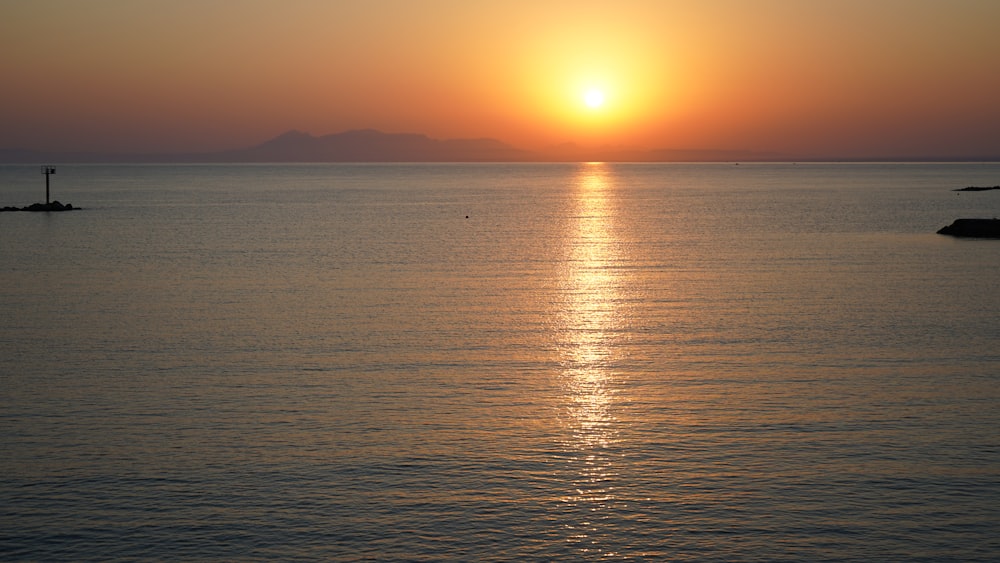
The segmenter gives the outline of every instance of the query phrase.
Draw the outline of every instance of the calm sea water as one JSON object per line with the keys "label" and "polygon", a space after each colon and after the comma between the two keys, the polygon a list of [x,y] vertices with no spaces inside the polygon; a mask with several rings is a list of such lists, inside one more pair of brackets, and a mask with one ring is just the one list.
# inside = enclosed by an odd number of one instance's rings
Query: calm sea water
{"label": "calm sea water", "polygon": [[[58,166],[52,197],[86,209],[67,214],[0,214],[0,560],[390,560],[996,561],[1000,553],[1000,241],[954,239],[933,233],[957,217],[1000,217],[1000,191],[958,194],[952,188],[1000,183],[999,164],[627,164],[473,165]],[[43,197],[44,180],[35,166],[0,166],[0,205],[26,205]]]}

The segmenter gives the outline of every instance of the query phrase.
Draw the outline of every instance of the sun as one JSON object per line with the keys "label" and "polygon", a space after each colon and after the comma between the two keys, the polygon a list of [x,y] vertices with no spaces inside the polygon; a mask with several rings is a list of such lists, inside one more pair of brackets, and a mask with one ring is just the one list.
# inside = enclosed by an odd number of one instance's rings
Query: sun
{"label": "sun", "polygon": [[583,98],[585,104],[592,109],[596,109],[600,107],[604,104],[605,98],[604,94],[602,91],[595,89],[590,89],[584,93]]}

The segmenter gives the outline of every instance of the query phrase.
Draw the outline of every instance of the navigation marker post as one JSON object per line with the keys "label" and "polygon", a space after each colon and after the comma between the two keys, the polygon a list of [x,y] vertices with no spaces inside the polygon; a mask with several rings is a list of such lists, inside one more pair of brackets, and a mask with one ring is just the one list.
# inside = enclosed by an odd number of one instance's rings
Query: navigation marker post
{"label": "navigation marker post", "polygon": [[49,190],[49,176],[56,173],[56,168],[49,166],[41,166],[41,173],[46,176],[46,199],[45,201],[47,205],[50,203]]}

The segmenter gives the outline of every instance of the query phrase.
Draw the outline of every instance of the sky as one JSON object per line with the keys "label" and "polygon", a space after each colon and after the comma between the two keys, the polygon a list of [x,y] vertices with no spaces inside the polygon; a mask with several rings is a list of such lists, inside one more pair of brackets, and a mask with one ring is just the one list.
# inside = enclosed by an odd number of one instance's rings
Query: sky
{"label": "sky", "polygon": [[1000,156],[1000,0],[785,0],[613,1],[497,0],[0,0],[0,148],[142,152],[212,151],[252,146],[292,129],[321,135],[368,127],[391,133],[423,133],[433,138],[494,138],[521,148],[537,150],[572,142],[582,147],[747,150],[820,157],[965,157]]}

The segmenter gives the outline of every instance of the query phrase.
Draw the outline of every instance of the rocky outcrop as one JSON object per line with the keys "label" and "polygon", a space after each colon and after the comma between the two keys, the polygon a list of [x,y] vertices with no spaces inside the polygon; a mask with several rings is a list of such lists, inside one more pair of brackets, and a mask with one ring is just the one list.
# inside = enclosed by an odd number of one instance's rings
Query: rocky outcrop
{"label": "rocky outcrop", "polygon": [[0,211],[20,211],[39,212],[43,211],[47,212],[60,211],[67,211],[79,209],[71,204],[63,204],[58,201],[53,201],[48,203],[35,203],[28,206],[19,208],[11,206],[0,208]]}
{"label": "rocky outcrop", "polygon": [[1000,219],[956,219],[952,224],[937,231],[937,233],[959,237],[990,238],[1000,238]]}
{"label": "rocky outcrop", "polygon": [[969,186],[970,187],[960,188],[955,189],[952,191],[981,191],[1000,190],[1000,186],[987,187]]}

